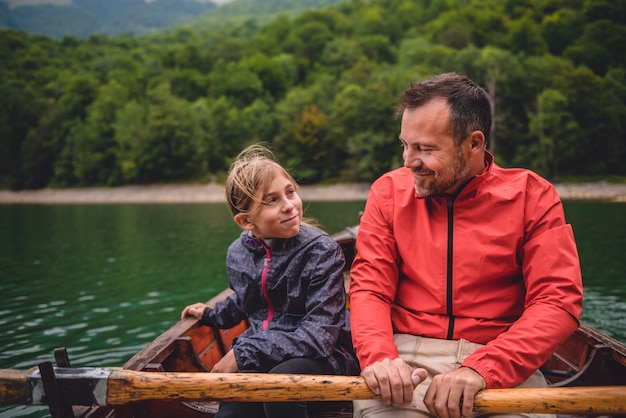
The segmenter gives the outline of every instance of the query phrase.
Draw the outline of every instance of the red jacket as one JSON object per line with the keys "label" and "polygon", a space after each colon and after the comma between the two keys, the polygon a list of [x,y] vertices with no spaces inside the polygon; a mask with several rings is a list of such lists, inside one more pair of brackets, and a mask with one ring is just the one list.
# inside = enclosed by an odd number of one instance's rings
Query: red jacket
{"label": "red jacket", "polygon": [[582,306],[582,284],[579,260],[571,226],[565,223],[561,201],[550,183],[528,170],[499,168],[487,152],[487,166],[482,174],[473,178],[455,197],[421,197],[416,194],[412,173],[405,167],[385,174],[372,185],[358,232],[357,255],[351,270],[350,306],[353,340],[362,368],[387,358],[398,358],[398,353],[393,341],[393,333],[403,333],[442,339],[463,339],[486,345],[468,357],[462,364],[475,370],[485,379],[487,388],[513,387],[526,380],[577,329]]}

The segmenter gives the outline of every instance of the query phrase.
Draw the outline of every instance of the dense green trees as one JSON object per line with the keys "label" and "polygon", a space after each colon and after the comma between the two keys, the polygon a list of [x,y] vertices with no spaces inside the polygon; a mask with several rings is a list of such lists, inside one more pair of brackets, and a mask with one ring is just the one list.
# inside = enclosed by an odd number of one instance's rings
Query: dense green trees
{"label": "dense green trees", "polygon": [[495,119],[489,146],[501,165],[529,167],[554,180],[573,175],[595,176],[626,175],[626,64],[623,50],[626,45],[625,0],[541,0],[353,0],[320,11],[310,10],[296,16],[280,15],[263,25],[251,20],[217,30],[184,28],[140,37],[93,35],[86,39],[67,37],[59,41],[15,31],[0,31],[0,187],[12,189],[104,185],[201,180],[224,172],[232,158],[247,144],[263,141],[271,144],[279,157],[301,182],[344,181],[370,181],[402,162],[397,139],[399,125],[393,118],[393,102],[410,81],[446,71],[462,71],[479,83],[494,97]]}

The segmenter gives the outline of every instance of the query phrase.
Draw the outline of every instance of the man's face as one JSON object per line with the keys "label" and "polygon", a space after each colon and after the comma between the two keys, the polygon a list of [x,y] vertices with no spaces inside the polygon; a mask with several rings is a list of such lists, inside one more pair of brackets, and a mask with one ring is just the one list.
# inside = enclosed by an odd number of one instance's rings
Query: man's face
{"label": "man's face", "polygon": [[470,169],[462,146],[457,146],[449,125],[449,109],[444,99],[435,99],[418,108],[405,110],[402,118],[400,140],[402,142],[404,166],[412,170],[414,178],[416,192],[422,197],[441,194],[453,194],[470,176]]}

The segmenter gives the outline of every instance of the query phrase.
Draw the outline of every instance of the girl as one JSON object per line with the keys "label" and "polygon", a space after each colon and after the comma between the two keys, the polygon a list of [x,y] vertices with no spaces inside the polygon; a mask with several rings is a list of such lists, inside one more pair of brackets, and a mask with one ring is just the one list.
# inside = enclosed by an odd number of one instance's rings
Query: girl
{"label": "girl", "polygon": [[[213,367],[212,372],[250,372],[357,375],[360,371],[352,350],[343,280],[344,256],[338,244],[319,229],[302,221],[302,202],[298,194],[296,181],[275,161],[271,152],[263,146],[255,145],[245,149],[232,165],[226,183],[227,200],[235,221],[244,231],[230,246],[227,253],[227,269],[230,286],[235,293],[211,309],[200,303],[187,306],[182,313],[182,318],[190,316],[200,319],[202,324],[228,329],[247,317],[250,325],[248,329],[234,341],[231,350]],[[222,403],[216,417],[308,417],[307,404],[294,402],[279,403]]]}

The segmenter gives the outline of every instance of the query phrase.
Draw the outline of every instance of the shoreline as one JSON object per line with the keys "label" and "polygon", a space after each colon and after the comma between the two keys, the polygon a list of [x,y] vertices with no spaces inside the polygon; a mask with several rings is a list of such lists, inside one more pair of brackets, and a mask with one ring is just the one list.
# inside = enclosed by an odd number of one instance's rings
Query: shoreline
{"label": "shoreline", "polygon": [[[177,184],[155,185],[125,186],[110,188],[52,189],[14,191],[0,190],[0,204],[104,204],[127,203],[213,203],[226,202],[223,185],[215,183],[203,184]],[[604,182],[578,184],[554,184],[562,200],[608,200],[618,202],[626,202],[626,184],[613,184]],[[341,184],[320,186],[316,185],[300,187],[300,193],[303,201],[343,201],[366,200],[370,185],[364,182],[354,184]]]}

